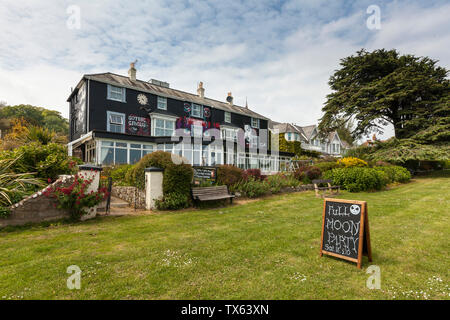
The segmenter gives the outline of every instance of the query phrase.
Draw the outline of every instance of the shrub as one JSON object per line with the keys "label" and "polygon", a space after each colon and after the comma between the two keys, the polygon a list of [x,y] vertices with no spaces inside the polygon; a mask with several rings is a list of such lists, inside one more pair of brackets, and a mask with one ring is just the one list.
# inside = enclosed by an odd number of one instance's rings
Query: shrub
{"label": "shrub", "polygon": [[314,164],[314,166],[320,169],[322,173],[336,168],[340,166],[339,165],[336,161],[326,161],[322,162],[319,162]]}
{"label": "shrub", "polygon": [[0,217],[6,217],[10,214],[9,206],[22,200],[26,196],[32,194],[36,188],[43,186],[43,182],[38,179],[33,178],[33,175],[26,173],[16,173],[12,172],[12,168],[20,158],[14,159],[4,159],[0,160]]}
{"label": "shrub", "polygon": [[367,167],[368,165],[369,164],[365,161],[358,158],[352,157],[346,157],[337,161],[340,166],[347,167]]}
{"label": "shrub", "polygon": [[86,208],[90,208],[96,206],[108,196],[108,191],[104,188],[100,188],[97,192],[92,191],[88,194],[86,190],[93,181],[93,179],[86,179],[77,174],[75,175],[73,183],[67,187],[62,187],[61,182],[48,188],[44,193],[47,197],[54,198],[57,200],[58,204],[54,204],[56,208],[68,210],[72,219],[79,220],[82,215],[87,214]]}
{"label": "shrub", "polygon": [[310,183],[311,181],[312,180],[317,179],[322,175],[322,171],[316,166],[303,166],[298,169],[294,172],[294,176],[297,180],[302,181],[305,183]]}
{"label": "shrub", "polygon": [[268,184],[262,181],[258,180],[257,180],[253,177],[249,177],[248,180],[243,180],[232,187],[232,191],[237,191],[241,193],[245,196],[249,198],[256,198],[266,194],[270,191],[269,186]]}
{"label": "shrub", "polygon": [[411,178],[411,174],[410,173],[407,169],[400,166],[395,166],[389,165],[391,166],[384,166],[376,167],[375,169],[383,172],[387,175],[388,183],[398,182],[400,183],[404,183],[408,182]]}
{"label": "shrub", "polygon": [[189,206],[190,200],[188,196],[178,193],[170,193],[166,195],[164,195],[163,199],[159,199],[155,200],[155,204],[157,209],[160,210],[174,210],[186,208]]}
{"label": "shrub", "polygon": [[113,181],[114,185],[121,185],[123,186],[132,184],[128,179],[129,177],[128,172],[133,169],[134,166],[129,164],[122,164],[124,165],[113,166],[104,168],[102,173],[105,176],[111,177]]}
{"label": "shrub", "polygon": [[311,166],[307,168],[306,175],[309,180],[319,179],[322,174],[321,169],[315,166]]}
{"label": "shrub", "polygon": [[376,169],[371,168],[357,167],[350,167],[346,168],[337,168],[330,171],[325,172],[324,177],[327,179],[332,179],[335,185],[339,185],[343,188],[351,192],[357,192],[371,190],[379,190],[384,187],[388,183],[388,179],[387,175],[383,172]]}
{"label": "shrub", "polygon": [[141,160],[135,164],[131,170],[126,174],[126,180],[133,184],[135,186],[141,189],[145,189],[145,177],[144,170],[149,167],[157,167],[165,170],[167,166],[174,164],[172,160],[172,156],[178,161],[182,162],[183,158],[173,154],[167,152],[161,151],[155,151],[155,152],[148,154],[141,158]]}
{"label": "shrub", "polygon": [[172,164],[167,166],[164,172],[163,185],[163,191],[164,195],[172,193],[176,193],[189,196],[190,194],[192,178],[193,178],[193,171],[192,167],[188,164],[180,164],[178,165]]}
{"label": "shrub", "polygon": [[254,178],[254,180],[262,180],[262,178],[260,169],[248,169],[244,171],[242,175],[242,179],[246,181],[250,178]]}
{"label": "shrub", "polygon": [[217,172],[217,183],[220,185],[227,185],[228,187],[233,185],[240,181],[242,178],[243,170],[237,167],[230,165],[222,165],[218,167]]}
{"label": "shrub", "polygon": [[42,145],[36,142],[33,142],[22,146],[11,151],[6,151],[0,152],[0,159],[18,159],[10,169],[16,173],[24,173],[33,172],[37,178],[41,178],[46,181],[49,179],[56,180],[60,174],[74,174],[76,170],[75,165],[81,163],[81,159],[69,157],[67,154],[67,150],[66,146],[54,143],[50,143],[46,145]]}
{"label": "shrub", "polygon": [[288,187],[295,187],[299,185],[300,183],[293,175],[289,174],[282,174],[281,173],[277,174],[268,176],[264,182],[266,183],[271,193],[274,194],[281,192],[282,189]]}

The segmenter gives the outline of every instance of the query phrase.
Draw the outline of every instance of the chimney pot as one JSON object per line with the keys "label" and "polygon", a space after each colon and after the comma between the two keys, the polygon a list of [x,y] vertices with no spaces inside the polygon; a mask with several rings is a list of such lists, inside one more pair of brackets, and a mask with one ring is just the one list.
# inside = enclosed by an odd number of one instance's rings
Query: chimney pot
{"label": "chimney pot", "polygon": [[199,97],[204,98],[204,94],[205,90],[203,87],[203,82],[199,82],[197,92]]}
{"label": "chimney pot", "polygon": [[233,105],[233,97],[231,92],[228,92],[228,97],[227,95],[226,101],[231,105]]}
{"label": "chimney pot", "polygon": [[130,63],[130,69],[128,71],[129,79],[133,81],[136,81],[136,72],[135,65],[137,61],[137,60],[134,62]]}

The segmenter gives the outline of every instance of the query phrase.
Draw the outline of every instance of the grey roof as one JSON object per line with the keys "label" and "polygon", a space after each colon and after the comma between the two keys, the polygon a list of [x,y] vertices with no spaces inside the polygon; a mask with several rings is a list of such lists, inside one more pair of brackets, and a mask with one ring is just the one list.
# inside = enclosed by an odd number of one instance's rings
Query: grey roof
{"label": "grey roof", "polygon": [[271,120],[272,124],[270,125],[272,125],[271,129],[278,129],[280,133],[290,133],[288,132],[294,133],[298,133],[301,137],[303,140],[307,140],[307,139],[301,127],[288,123],[280,123],[272,121]]}
{"label": "grey roof", "polygon": [[[132,89],[153,94],[160,96],[194,103],[213,107],[222,110],[261,119],[268,120],[269,119],[247,108],[236,105],[230,105],[229,103],[207,98],[202,98],[198,95],[156,85],[145,81],[139,80],[132,81],[129,77],[110,73],[102,73],[98,74],[83,75],[83,78]],[[77,87],[80,87],[81,80],[79,84]],[[67,100],[69,101],[71,97]]]}
{"label": "grey roof", "polygon": [[308,140],[310,140],[313,132],[314,130],[317,126],[315,125],[312,125],[308,126],[302,126],[301,128],[303,131]]}
{"label": "grey roof", "polygon": [[351,148],[351,145],[344,140],[341,140],[341,143],[343,147],[347,149]]}

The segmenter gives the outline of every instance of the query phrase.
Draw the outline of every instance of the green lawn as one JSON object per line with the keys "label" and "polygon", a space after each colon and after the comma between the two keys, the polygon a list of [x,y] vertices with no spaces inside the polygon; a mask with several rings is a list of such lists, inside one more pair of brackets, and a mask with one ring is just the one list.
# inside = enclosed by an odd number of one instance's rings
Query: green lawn
{"label": "green lawn", "polygon": [[[0,232],[0,299],[253,299],[449,299],[450,240],[449,201],[450,179],[445,177],[419,179],[383,192],[354,194],[343,193],[342,198],[368,201],[371,238],[374,264],[381,268],[381,290],[370,290],[366,287],[368,260],[364,258],[363,270],[358,270],[354,264],[329,257],[319,257],[322,216],[322,200],[315,198],[312,192],[276,196],[245,204],[215,209],[192,210],[154,215],[98,218],[92,221],[74,224],[59,224],[48,227],[41,226]],[[81,290],[69,290],[66,286],[66,267],[77,264],[82,270]]]}

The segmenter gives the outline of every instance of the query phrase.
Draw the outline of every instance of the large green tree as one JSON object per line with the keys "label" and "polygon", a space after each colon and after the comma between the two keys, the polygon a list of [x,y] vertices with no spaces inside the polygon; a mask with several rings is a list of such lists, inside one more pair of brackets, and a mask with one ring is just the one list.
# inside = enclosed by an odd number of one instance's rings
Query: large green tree
{"label": "large green tree", "polygon": [[[356,125],[352,133],[355,138],[374,133],[383,133],[385,126],[389,124],[393,125],[397,139],[412,138],[419,133],[422,140],[433,139],[440,141],[448,141],[450,128],[450,107],[448,70],[442,67],[437,66],[437,61],[427,57],[418,57],[411,55],[401,55],[395,50],[388,51],[384,49],[368,52],[364,49],[351,56],[341,60],[341,68],[334,73],[329,80],[329,84],[333,92],[327,96],[327,101],[322,109],[324,113],[318,128],[323,132],[335,130],[351,119],[355,121]],[[441,133],[437,138],[435,133]]]}

